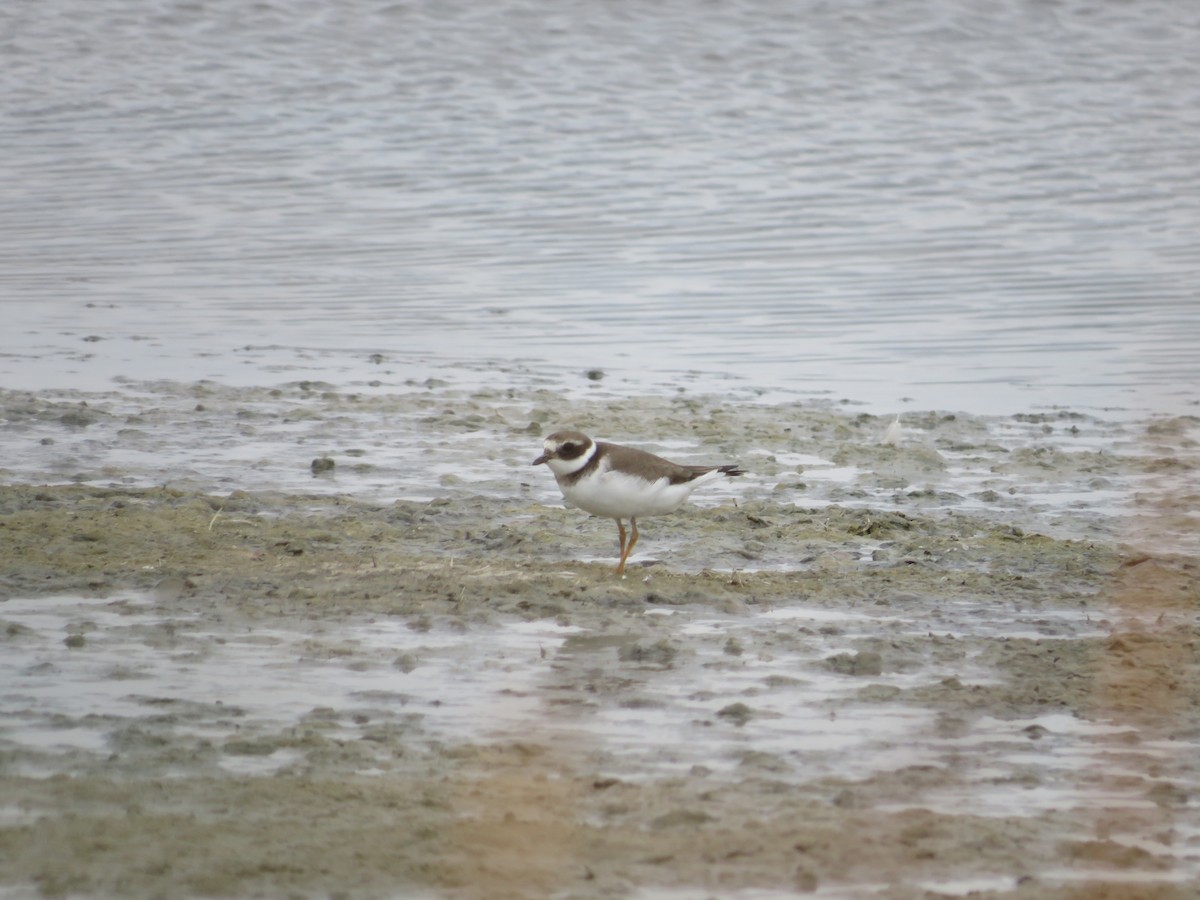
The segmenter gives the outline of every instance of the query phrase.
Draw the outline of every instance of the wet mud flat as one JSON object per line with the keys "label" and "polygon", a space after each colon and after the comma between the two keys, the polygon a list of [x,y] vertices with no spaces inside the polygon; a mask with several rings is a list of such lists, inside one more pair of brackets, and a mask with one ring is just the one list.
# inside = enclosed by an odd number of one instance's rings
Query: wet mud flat
{"label": "wet mud flat", "polygon": [[[973,504],[948,501],[951,485],[899,491],[914,480],[897,467],[945,469],[946,446],[923,446],[908,457],[852,438],[887,424],[823,410],[838,434],[797,448],[823,459],[850,452],[884,484],[813,480],[812,502],[795,486],[797,466],[780,453],[759,457],[760,482],[647,523],[627,578],[613,577],[614,527],[557,506],[525,470],[526,490],[445,478],[432,498],[387,501],[342,492],[145,486],[138,475],[51,485],[20,477],[0,490],[0,884],[7,896],[852,897],[1193,897],[1200,882],[1200,582],[1195,558],[1177,541],[1122,541],[1106,515],[1053,516],[1037,531],[1037,503],[1018,491]],[[454,414],[428,414],[421,434],[452,457],[479,398],[456,397]],[[741,438],[728,451],[752,457],[779,413],[720,425]],[[1092,459],[1109,486],[1163,458],[1155,453]],[[534,444],[527,411],[509,416],[502,462]],[[1167,424],[1154,440],[1176,442],[1171,471],[1186,470],[1187,424]],[[672,433],[659,401],[638,408],[645,430]],[[580,414],[633,426],[632,413],[614,402]],[[990,450],[995,479],[1016,451]],[[1172,506],[1162,521],[1184,522],[1188,510]],[[87,416],[117,415],[93,399]],[[1041,470],[1049,449],[1021,463]]]}

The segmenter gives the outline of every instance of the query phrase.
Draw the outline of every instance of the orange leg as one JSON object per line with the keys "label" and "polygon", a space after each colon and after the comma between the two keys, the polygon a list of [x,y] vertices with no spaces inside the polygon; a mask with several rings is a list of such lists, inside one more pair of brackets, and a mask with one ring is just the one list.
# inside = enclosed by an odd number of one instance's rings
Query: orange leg
{"label": "orange leg", "polygon": [[625,542],[625,531],[622,523],[618,519],[618,525],[622,544],[620,560],[615,574],[624,574],[626,562],[634,547],[637,542],[639,535],[636,523],[636,519],[631,517],[630,522],[632,530],[632,535],[627,545]]}

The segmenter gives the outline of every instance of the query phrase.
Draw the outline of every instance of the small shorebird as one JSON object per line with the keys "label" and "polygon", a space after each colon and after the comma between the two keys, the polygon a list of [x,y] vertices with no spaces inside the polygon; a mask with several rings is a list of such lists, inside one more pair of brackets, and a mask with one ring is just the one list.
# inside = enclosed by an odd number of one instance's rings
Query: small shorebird
{"label": "small shorebird", "polygon": [[[744,475],[736,465],[696,466],[675,463],[645,451],[605,442],[597,442],[577,431],[560,431],[549,435],[544,442],[544,451],[531,465],[547,464],[553,473],[566,502],[594,515],[616,520],[619,532],[620,556],[615,574],[624,574],[626,562],[639,538],[636,517],[670,513],[681,506],[695,488],[718,477]],[[625,518],[629,520],[632,532],[630,539],[626,540]]]}

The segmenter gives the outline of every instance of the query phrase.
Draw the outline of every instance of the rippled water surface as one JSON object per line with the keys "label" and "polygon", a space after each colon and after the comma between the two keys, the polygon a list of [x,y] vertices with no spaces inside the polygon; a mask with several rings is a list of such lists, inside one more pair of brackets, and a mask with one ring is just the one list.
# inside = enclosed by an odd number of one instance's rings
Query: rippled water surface
{"label": "rippled water surface", "polygon": [[370,353],[387,353],[404,376],[519,365],[524,378],[566,383],[597,366],[625,388],[699,385],[756,394],[820,394],[890,409],[904,402],[992,414],[1046,406],[1194,411],[1200,371],[1199,247],[1200,6],[1171,2],[925,2],[499,3],[281,0],[252,4],[51,0],[0,7],[4,217],[0,218],[0,381],[11,387],[89,387],[119,376],[265,384],[311,376],[340,384],[370,377]]}

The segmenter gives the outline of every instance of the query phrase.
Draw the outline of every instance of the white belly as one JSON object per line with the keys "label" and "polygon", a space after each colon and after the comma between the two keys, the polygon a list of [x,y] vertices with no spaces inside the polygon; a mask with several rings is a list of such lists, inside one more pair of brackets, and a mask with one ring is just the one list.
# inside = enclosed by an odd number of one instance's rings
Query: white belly
{"label": "white belly", "polygon": [[662,515],[678,509],[697,486],[719,476],[719,472],[711,472],[685,483],[672,485],[666,477],[651,483],[610,469],[602,469],[572,485],[559,484],[568,503],[597,516],[615,519],[627,519],[640,516]]}

